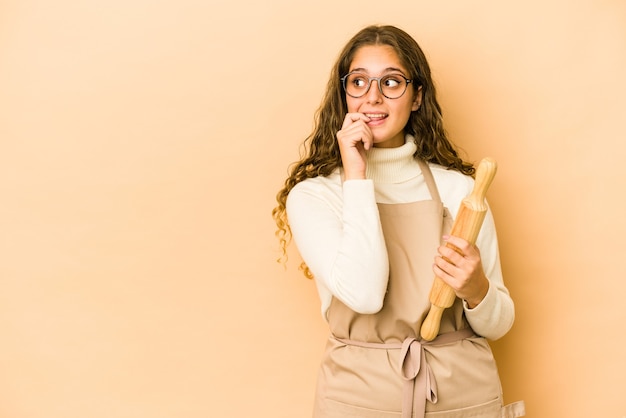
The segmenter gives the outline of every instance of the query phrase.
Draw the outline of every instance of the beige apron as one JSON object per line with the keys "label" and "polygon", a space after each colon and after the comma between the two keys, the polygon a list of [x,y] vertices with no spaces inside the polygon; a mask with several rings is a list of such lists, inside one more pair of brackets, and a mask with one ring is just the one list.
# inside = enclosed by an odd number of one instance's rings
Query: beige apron
{"label": "beige apron", "polygon": [[331,302],[328,318],[331,335],[326,347],[319,373],[313,418],[344,418],[348,417],[381,418],[435,417],[444,418],[473,417],[491,418],[518,417],[524,414],[523,402],[503,407],[500,380],[490,347],[484,338],[474,335],[465,318],[461,300],[457,299],[452,307],[446,310],[443,316],[439,336],[431,342],[420,341],[419,330],[430,306],[428,297],[433,278],[432,264],[443,233],[450,230],[452,222],[449,212],[443,206],[429,167],[419,160],[432,200],[401,204],[379,204],[379,211],[389,257],[390,269],[389,283],[382,310],[370,315],[356,313],[334,297]]}

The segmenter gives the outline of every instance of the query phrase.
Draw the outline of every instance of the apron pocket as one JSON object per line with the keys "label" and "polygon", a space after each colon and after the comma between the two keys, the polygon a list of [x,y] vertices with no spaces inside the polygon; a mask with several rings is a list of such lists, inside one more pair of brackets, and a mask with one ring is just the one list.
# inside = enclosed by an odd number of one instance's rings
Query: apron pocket
{"label": "apron pocket", "polygon": [[313,417],[316,418],[398,418],[402,415],[400,412],[386,411],[365,408],[347,404],[346,403],[326,398],[328,399],[319,399],[316,403],[315,409]]}
{"label": "apron pocket", "polygon": [[430,412],[425,415],[426,418],[502,418],[502,399],[498,397],[498,399],[474,406],[445,411]]}

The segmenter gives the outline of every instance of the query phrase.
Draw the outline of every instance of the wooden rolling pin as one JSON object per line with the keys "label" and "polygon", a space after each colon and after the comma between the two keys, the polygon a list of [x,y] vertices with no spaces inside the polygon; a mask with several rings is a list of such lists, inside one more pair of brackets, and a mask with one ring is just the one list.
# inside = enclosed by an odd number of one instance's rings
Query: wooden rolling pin
{"label": "wooden rolling pin", "polygon": [[[470,195],[461,202],[458,213],[451,230],[450,235],[462,238],[474,245],[487,211],[487,206],[485,200],[486,193],[496,173],[497,167],[495,160],[488,158],[484,158],[477,168],[474,187]],[[431,341],[438,335],[441,319],[444,309],[452,306],[456,296],[454,290],[436,275],[429,296],[431,307],[422,325],[420,333],[424,340]],[[445,244],[450,248],[457,250],[452,244]]]}

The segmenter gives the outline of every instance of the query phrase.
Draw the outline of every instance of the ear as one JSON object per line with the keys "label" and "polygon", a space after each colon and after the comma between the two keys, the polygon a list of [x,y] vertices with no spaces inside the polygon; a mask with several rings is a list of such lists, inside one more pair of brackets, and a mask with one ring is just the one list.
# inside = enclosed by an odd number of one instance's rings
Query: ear
{"label": "ear", "polygon": [[422,86],[419,86],[416,93],[414,95],[414,101],[413,101],[411,110],[413,111],[417,111],[421,105],[423,93],[422,95]]}

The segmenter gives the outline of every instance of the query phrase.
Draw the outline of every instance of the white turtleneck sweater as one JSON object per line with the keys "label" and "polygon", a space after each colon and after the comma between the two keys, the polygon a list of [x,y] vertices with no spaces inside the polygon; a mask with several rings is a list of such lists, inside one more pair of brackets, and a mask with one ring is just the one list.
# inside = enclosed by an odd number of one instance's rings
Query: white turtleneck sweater
{"label": "white turtleneck sweater", "polygon": [[[413,156],[417,148],[412,137],[407,136],[407,141],[403,146],[395,148],[372,148],[367,154],[367,179],[342,181],[339,169],[327,177],[310,178],[297,184],[290,192],[287,202],[287,213],[294,240],[302,257],[315,277],[323,314],[325,318],[333,295],[357,313],[370,314],[378,312],[382,307],[389,275],[388,257],[376,203],[405,203],[431,199],[421,170]],[[487,295],[479,305],[471,309],[464,303],[466,318],[476,333],[490,339],[501,338],[511,327],[514,320],[514,305],[504,284],[501,271],[495,225],[490,211],[488,210],[476,243],[480,250],[483,268],[490,285]],[[431,163],[431,170],[444,204],[455,218],[461,201],[473,190],[473,178]]]}

